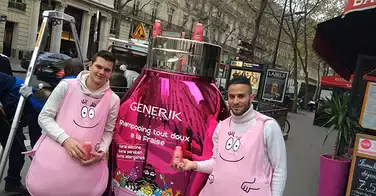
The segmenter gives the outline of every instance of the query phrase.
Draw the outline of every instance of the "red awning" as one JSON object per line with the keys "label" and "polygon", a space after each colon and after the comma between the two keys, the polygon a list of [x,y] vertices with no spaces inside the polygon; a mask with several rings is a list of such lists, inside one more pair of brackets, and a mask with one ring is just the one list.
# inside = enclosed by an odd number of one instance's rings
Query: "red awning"
{"label": "red awning", "polygon": [[321,79],[321,84],[322,86],[337,87],[342,88],[351,89],[352,85],[352,80],[353,82],[354,75],[351,75],[350,80],[350,81],[345,80],[345,79],[338,75],[333,75],[335,76],[323,76]]}
{"label": "red awning", "polygon": [[[349,5],[354,5],[354,2],[365,2],[365,0],[350,0],[350,3],[345,12],[347,16],[339,16],[330,20],[318,24],[313,42],[313,48],[320,57],[338,74],[347,80],[350,80],[350,75],[354,73],[356,69],[360,55],[369,56],[376,56],[376,26],[372,25],[372,21],[376,21],[376,9],[369,9],[374,6],[367,7],[367,10],[355,11],[359,9]],[[352,13],[347,13],[352,11]]]}
{"label": "red awning", "polygon": [[372,1],[366,0],[348,0],[347,6],[346,6],[342,15],[344,16],[345,15],[351,12],[358,11],[366,10],[369,9],[376,8],[376,1],[370,0]]}

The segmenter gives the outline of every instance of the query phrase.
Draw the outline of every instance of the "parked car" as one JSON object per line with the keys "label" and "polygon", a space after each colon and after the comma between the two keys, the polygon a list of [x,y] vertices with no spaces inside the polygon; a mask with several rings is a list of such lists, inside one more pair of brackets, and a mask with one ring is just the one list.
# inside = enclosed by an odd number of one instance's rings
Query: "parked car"
{"label": "parked car", "polygon": [[[64,71],[64,67],[67,61],[68,60],[64,60],[62,61],[54,62],[46,61],[42,61],[37,65],[35,74],[38,80],[45,82],[51,85],[52,89],[56,87],[56,86],[65,75]],[[127,81],[123,73],[121,72],[114,72],[111,78],[110,79],[111,89],[121,98],[122,98],[127,90],[126,85],[127,87]],[[88,63],[83,63],[86,64]],[[86,66],[88,65],[83,65]]]}
{"label": "parked car", "polygon": [[[38,66],[42,61],[53,62],[57,62],[66,60],[71,59],[71,57],[67,55],[59,53],[45,52],[42,51],[37,58],[35,65]],[[27,70],[29,66],[33,52],[27,52],[21,61],[21,67]]]}
{"label": "parked car", "polygon": [[55,62],[47,61],[43,61],[39,62],[36,66],[36,70],[35,74],[38,80],[45,82],[49,84],[53,87],[55,87],[65,75],[64,72],[64,64],[65,66],[67,60],[64,60]]}

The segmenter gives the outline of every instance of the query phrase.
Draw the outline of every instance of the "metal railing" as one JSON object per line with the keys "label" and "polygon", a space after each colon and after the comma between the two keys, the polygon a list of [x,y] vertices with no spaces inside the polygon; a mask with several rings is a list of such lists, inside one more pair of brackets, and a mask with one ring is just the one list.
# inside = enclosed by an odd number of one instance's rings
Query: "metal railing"
{"label": "metal railing", "polygon": [[18,9],[22,11],[26,11],[26,3],[17,2],[13,0],[10,0],[8,3],[8,7]]}

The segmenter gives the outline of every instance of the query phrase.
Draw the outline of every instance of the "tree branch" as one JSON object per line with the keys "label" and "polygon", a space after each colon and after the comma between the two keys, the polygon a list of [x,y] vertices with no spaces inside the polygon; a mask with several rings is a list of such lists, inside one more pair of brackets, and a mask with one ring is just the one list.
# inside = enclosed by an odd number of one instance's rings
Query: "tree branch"
{"label": "tree branch", "polygon": [[237,28],[233,28],[227,36],[221,45],[225,44],[228,40],[228,39],[236,29],[239,29]]}
{"label": "tree branch", "polygon": [[[118,13],[120,11],[121,12],[129,2],[133,1],[131,0],[126,0],[120,7],[118,10]],[[119,6],[121,3],[121,1],[119,0]]]}
{"label": "tree branch", "polygon": [[152,2],[154,0],[150,0],[142,6],[139,10],[140,11],[142,11],[144,8],[146,6]]}
{"label": "tree branch", "polygon": [[317,0],[317,1],[313,7],[308,11],[306,11],[305,15],[308,16],[312,13],[314,9],[315,9],[319,6],[320,2],[320,0]]}

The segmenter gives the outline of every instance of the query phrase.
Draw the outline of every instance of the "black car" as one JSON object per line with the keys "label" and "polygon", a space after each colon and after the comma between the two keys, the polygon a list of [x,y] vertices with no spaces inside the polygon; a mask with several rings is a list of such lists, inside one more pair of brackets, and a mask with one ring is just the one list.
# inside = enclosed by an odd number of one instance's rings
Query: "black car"
{"label": "black car", "polygon": [[[41,61],[36,67],[36,72],[35,74],[38,80],[45,82],[51,85],[52,88],[56,87],[56,86],[65,75],[64,71],[64,67],[67,61],[68,60],[64,60],[64,61],[55,62],[45,61]],[[110,79],[111,89],[121,98],[123,97],[127,89],[126,87],[127,85],[127,81],[123,73],[115,71],[114,71],[111,78]]]}
{"label": "black car", "polygon": [[67,60],[63,60],[63,61],[54,62],[48,61],[41,61],[40,63],[36,65],[36,70],[35,74],[38,80],[45,82],[49,84],[53,87],[55,87],[60,81],[64,76],[64,65],[66,64]]}
{"label": "black car", "polygon": [[[45,61],[50,62],[58,62],[66,60],[71,59],[71,57],[67,55],[59,53],[57,53],[45,52],[41,51],[36,60],[35,65],[37,65],[37,67],[40,63]],[[33,52],[27,52],[21,61],[21,67],[27,70],[29,66]]]}

